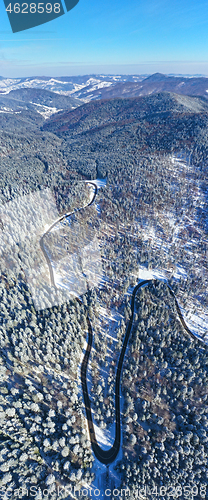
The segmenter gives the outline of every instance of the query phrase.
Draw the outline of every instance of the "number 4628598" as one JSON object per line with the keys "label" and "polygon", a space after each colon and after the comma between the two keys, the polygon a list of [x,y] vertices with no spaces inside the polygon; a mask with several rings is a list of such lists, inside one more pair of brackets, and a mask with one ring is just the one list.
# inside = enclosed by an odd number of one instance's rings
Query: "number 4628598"
{"label": "number 4628598", "polygon": [[31,14],[36,13],[40,13],[40,14],[45,12],[50,14],[50,13],[54,12],[55,13],[60,13],[61,7],[62,6],[58,3],[53,3],[55,4],[47,3],[48,4],[42,3],[33,3],[27,4],[29,3],[25,3],[19,4],[21,3],[15,3],[13,9],[11,3],[6,7],[6,11],[10,13],[14,12],[15,14],[21,13],[25,14],[27,13]]}

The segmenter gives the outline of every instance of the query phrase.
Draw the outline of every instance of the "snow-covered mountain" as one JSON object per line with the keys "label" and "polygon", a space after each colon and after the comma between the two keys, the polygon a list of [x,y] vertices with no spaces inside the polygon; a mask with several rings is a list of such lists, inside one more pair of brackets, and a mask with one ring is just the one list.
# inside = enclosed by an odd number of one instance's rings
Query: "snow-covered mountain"
{"label": "snow-covered mountain", "polygon": [[[146,75],[93,75],[57,77],[56,78],[43,76],[39,77],[17,78],[12,79],[8,78],[0,77],[0,94],[8,94],[12,91],[16,91],[22,89],[39,89],[69,97],[79,99],[81,103],[88,102],[99,99],[110,99],[118,97],[124,98],[144,96],[161,92],[171,92],[184,95],[208,97],[208,79],[199,75],[193,76],[183,76],[165,75],[160,73],[156,73],[150,76]],[[77,100],[75,107],[79,104]]]}
{"label": "snow-covered mountain", "polygon": [[142,81],[147,75],[140,76],[124,75],[121,76],[117,75],[84,75],[86,76],[59,77],[55,78],[51,77],[39,77],[17,78],[12,79],[8,78],[0,77],[0,93],[8,93],[13,90],[24,89],[38,88],[81,99],[87,102],[94,98],[102,98],[102,90],[114,86],[120,83],[131,82],[136,83]]}

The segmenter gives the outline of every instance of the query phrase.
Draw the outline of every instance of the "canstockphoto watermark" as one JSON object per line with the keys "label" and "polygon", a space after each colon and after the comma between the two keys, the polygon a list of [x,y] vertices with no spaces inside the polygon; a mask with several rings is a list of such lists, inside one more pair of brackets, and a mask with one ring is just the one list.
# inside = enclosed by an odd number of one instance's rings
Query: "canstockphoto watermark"
{"label": "canstockphoto watermark", "polygon": [[[64,218],[60,220],[55,199],[51,189],[43,189],[24,196],[18,197],[4,205],[0,205],[0,269],[11,269],[16,276],[22,271],[26,279],[36,310],[40,310],[67,302],[70,298],[83,296],[87,290],[99,285],[103,277],[102,262],[98,239],[96,235],[96,221],[97,211],[93,209],[84,219],[84,212],[77,212],[77,216]],[[89,191],[89,202],[94,192]]]}
{"label": "canstockphoto watermark", "polygon": [[[131,494],[130,488],[118,488],[101,490],[97,488],[72,486],[73,485],[65,486],[56,486],[55,482],[49,486],[51,487],[41,488],[37,486],[14,488],[8,488],[4,487],[0,488],[0,499],[3,500],[13,499],[34,498],[49,499],[55,495],[57,499],[67,499],[68,495],[73,495],[73,497],[77,499],[86,497],[87,498],[119,498],[129,498]],[[207,497],[207,487],[205,484],[197,485],[193,484],[182,485],[178,484],[178,485],[161,486],[153,485],[151,488],[146,485],[142,488],[134,491],[135,497],[141,500],[156,498],[159,500],[163,498],[172,499],[183,498],[192,499],[196,497],[202,499]]]}
{"label": "canstockphoto watermark", "polygon": [[110,498],[115,497],[121,497],[126,498],[130,496],[130,491],[128,488],[116,489],[118,488],[110,489],[108,488],[104,491],[97,488],[92,488],[88,486],[87,488],[79,488],[75,486],[65,486],[63,487],[59,486],[56,488],[54,484],[54,488],[41,488],[36,486],[32,486],[28,488],[21,487],[16,489],[4,487],[0,488],[0,496],[1,500],[6,500],[12,498],[20,499],[24,497],[32,498],[37,496],[39,493],[40,498],[49,498],[52,494],[56,493],[56,497],[59,499],[65,498],[72,493],[75,497],[80,498],[87,497],[85,498],[93,497],[97,497],[97,498],[105,496]]}
{"label": "canstockphoto watermark", "polygon": [[10,23],[13,33],[21,31],[43,24],[59,17],[65,14],[65,9],[69,11],[78,4],[79,0],[64,0],[64,2],[60,0],[30,1],[31,0],[25,2],[24,0],[19,1],[13,0],[4,0],[5,7]]}

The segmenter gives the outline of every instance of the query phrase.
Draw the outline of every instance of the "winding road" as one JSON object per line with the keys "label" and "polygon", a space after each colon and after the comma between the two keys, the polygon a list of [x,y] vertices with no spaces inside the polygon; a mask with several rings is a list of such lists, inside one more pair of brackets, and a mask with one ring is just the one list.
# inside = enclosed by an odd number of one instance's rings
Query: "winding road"
{"label": "winding road", "polygon": [[[88,392],[87,381],[87,372],[93,339],[92,327],[89,317],[87,317],[88,331],[88,343],[81,367],[81,381],[87,420],[92,449],[97,459],[103,464],[107,465],[113,462],[116,458],[120,449],[121,435],[120,395],[120,385],[123,363],[125,354],[132,328],[134,317],[135,298],[137,293],[140,288],[156,282],[156,280],[144,280],[137,284],[132,292],[131,307],[131,316],[128,323],[121,351],[117,367],[115,386],[115,437],[114,442],[111,448],[107,450],[103,450],[98,443],[96,438],[91,409],[91,403]],[[95,199],[97,192],[97,185],[91,181],[87,181],[87,183],[93,185],[95,189],[92,199],[89,204],[72,212],[63,215],[52,224],[43,235],[40,240],[40,246],[48,264],[50,274],[51,284],[56,287],[54,277],[52,265],[44,246],[44,238],[55,225],[61,221],[77,212],[82,210],[88,206],[92,205]],[[179,305],[174,293],[169,285],[167,284],[171,295],[174,299],[178,316],[183,327],[192,339],[197,339],[187,326],[182,315]],[[76,299],[80,302],[80,299]]]}
{"label": "winding road", "polygon": [[[136,285],[132,293],[131,306],[131,316],[129,320],[124,339],[122,348],[117,367],[115,387],[115,410],[116,420],[115,425],[116,429],[114,442],[112,446],[109,450],[103,450],[99,445],[96,439],[91,410],[91,402],[88,393],[86,376],[87,374],[87,370],[92,344],[93,337],[91,324],[88,317],[88,344],[82,364],[81,369],[81,380],[88,425],[92,449],[97,459],[104,464],[110,464],[115,460],[120,448],[121,434],[120,411],[120,383],[124,358],[130,335],[133,323],[134,315],[135,298],[138,291],[141,287],[155,282],[157,280],[145,280]],[[171,294],[174,299],[178,315],[182,325],[188,334],[194,339],[196,338],[186,324],[181,313],[179,305],[172,289],[167,285]]]}
{"label": "winding road", "polygon": [[98,189],[97,185],[93,182],[89,181],[86,181],[86,184],[92,185],[95,189],[94,190],[93,196],[91,201],[86,205],[73,211],[63,215],[50,225],[49,227],[44,233],[40,239],[39,243],[44,256],[48,265],[49,269],[51,284],[56,288],[57,288],[55,283],[53,270],[52,266],[51,261],[46,251],[44,244],[44,239],[47,234],[60,222],[65,219],[66,219],[71,216],[78,212],[83,210],[93,204],[97,194]]}

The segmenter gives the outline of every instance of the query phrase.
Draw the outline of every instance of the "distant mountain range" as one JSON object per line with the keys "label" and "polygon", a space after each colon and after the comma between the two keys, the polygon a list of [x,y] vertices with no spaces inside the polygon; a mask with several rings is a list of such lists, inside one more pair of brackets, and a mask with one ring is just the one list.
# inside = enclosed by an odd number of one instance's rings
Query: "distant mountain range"
{"label": "distant mountain range", "polygon": [[32,112],[46,119],[60,111],[72,110],[86,103],[105,99],[106,100],[120,98],[133,98],[142,97],[163,92],[173,93],[179,95],[208,98],[208,78],[197,76],[190,77],[174,76],[167,76],[160,73],[157,73],[150,76],[144,75],[116,75],[89,75],[73,77],[33,77],[27,78],[11,79],[0,77],[0,113],[6,114],[25,112]]}
{"label": "distant mountain range", "polygon": [[61,77],[54,78],[41,76],[41,77],[18,78],[14,79],[0,77],[0,93],[8,93],[12,90],[37,88],[35,89],[43,89],[65,95],[82,99],[87,102],[94,98],[102,98],[102,90],[108,87],[114,86],[120,83],[130,82],[137,83],[143,80],[148,75],[134,75],[136,76],[128,75],[87,75],[83,76]]}
{"label": "distant mountain range", "polygon": [[[35,77],[12,79],[0,77],[0,93],[5,94],[11,93],[11,91],[24,89],[28,91],[32,89],[46,90],[70,97],[77,98],[83,102],[100,99],[109,99],[117,97],[138,97],[160,92],[173,92],[178,94],[194,96],[208,97],[208,78],[200,76],[186,77],[188,76],[168,76],[160,73],[156,73],[150,76],[146,75],[92,75],[65,77]],[[19,94],[12,94],[12,97],[22,99],[23,93]],[[33,94],[28,93],[25,95],[33,98]],[[78,104],[78,100],[75,104],[75,108]],[[63,104],[62,108],[66,108]]]}

